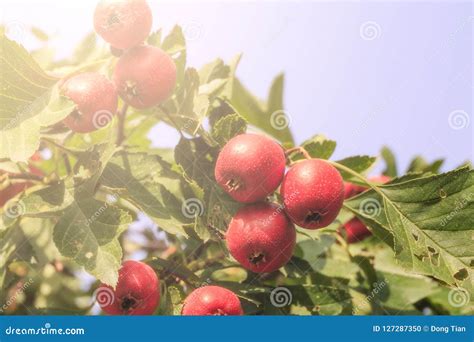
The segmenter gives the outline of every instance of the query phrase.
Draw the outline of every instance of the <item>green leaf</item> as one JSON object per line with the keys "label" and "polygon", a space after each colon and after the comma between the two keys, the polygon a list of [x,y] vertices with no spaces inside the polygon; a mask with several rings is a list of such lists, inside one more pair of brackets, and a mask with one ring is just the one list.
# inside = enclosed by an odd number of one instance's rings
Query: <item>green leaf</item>
{"label": "green leaf", "polygon": [[9,204],[10,212],[12,211],[17,214],[12,215],[8,213],[8,209],[4,212],[0,218],[0,226],[8,227],[21,218],[26,217],[35,217],[42,218],[55,217],[59,216],[59,213],[73,203],[74,199],[72,192],[72,184],[69,184],[69,189],[63,181],[49,185],[48,187],[32,188],[27,190],[24,196],[14,200]]}
{"label": "green leaf", "polygon": [[396,161],[395,157],[393,153],[388,147],[384,146],[381,151],[381,155],[384,160],[386,164],[386,168],[383,173],[383,174],[392,178],[394,178],[398,176]]}
{"label": "green leaf", "polygon": [[227,86],[224,96],[228,101],[232,108],[250,124],[264,131],[278,140],[287,147],[294,146],[294,141],[291,133],[289,127],[291,119],[286,114],[280,105],[282,101],[281,98],[283,83],[283,78],[280,74],[273,82],[270,93],[270,98],[266,103],[259,100],[250,93],[235,76],[235,70],[241,57],[239,55],[233,62],[231,68],[231,79]]}
{"label": "green leaf", "polygon": [[0,47],[1,51],[0,66],[2,73],[2,78],[0,82],[0,158],[8,158],[14,161],[25,161],[39,148],[40,127],[48,126],[61,120],[71,112],[73,107],[72,102],[59,95],[57,87],[52,88],[56,84],[57,79],[46,74],[33,59],[24,48],[2,35],[0,39]]}
{"label": "green leaf", "polygon": [[118,271],[121,265],[122,251],[118,238],[132,220],[129,214],[106,202],[102,202],[91,198],[79,199],[64,211],[64,213],[54,228],[53,238],[56,246],[62,255],[72,259],[101,281],[114,287],[118,280]]}
{"label": "green leaf", "polygon": [[[373,165],[377,158],[364,155],[360,156],[356,156],[350,157],[337,161],[337,163],[341,164],[349,168],[358,173],[362,173],[366,171]],[[359,179],[344,171],[339,170],[342,176],[346,181],[354,183],[360,183]]]}
{"label": "green leaf", "polygon": [[181,279],[182,279],[196,287],[200,287],[203,283],[197,275],[187,268],[184,264],[171,261],[156,257],[155,257],[150,260],[146,263],[161,274],[159,275],[163,278],[172,275]]}
{"label": "green leaf", "polygon": [[181,139],[175,149],[175,160],[184,170],[186,178],[193,180],[204,192],[203,202],[201,202],[201,216],[203,217],[205,225],[210,225],[220,230],[226,230],[230,219],[235,213],[240,206],[237,202],[233,201],[220,187],[216,182],[214,178],[214,165],[218,150],[206,144],[204,140],[200,138],[194,139]]}
{"label": "green leaf", "polygon": [[24,235],[28,240],[34,252],[34,256],[38,263],[41,267],[60,258],[60,254],[52,240],[54,224],[52,220],[39,218],[23,218],[20,225]]}
{"label": "green leaf", "polygon": [[420,156],[416,156],[411,162],[408,168],[407,172],[410,173],[431,173],[436,174],[440,172],[440,169],[444,162],[444,159],[438,159],[431,163],[428,163],[424,158]]}
{"label": "green leaf", "polygon": [[49,94],[57,79],[46,74],[33,59],[23,47],[3,36],[0,37],[0,68],[2,71],[2,77],[0,81],[0,101],[1,105],[0,114],[0,126],[1,130],[8,130],[17,127],[24,121],[32,117],[45,107],[49,98]]}
{"label": "green leaf", "polygon": [[314,278],[313,284],[297,285],[293,285],[285,287],[291,292],[292,305],[295,305],[304,307],[314,314],[319,315],[327,315],[346,314],[351,312],[352,304],[351,298],[345,281],[341,279],[326,277],[321,274],[316,274]]}
{"label": "green leaf", "polygon": [[474,255],[474,244],[472,238],[474,231],[474,203],[472,194],[474,187],[474,171],[464,168],[439,175],[423,177],[378,187],[378,191],[370,190],[346,202],[347,206],[359,217],[370,226],[374,222],[390,232],[393,236],[396,256],[402,266],[413,272],[432,276],[447,283],[467,288],[472,294],[472,266]]}
{"label": "green leaf", "polygon": [[[309,154],[312,158],[329,159],[332,155],[335,150],[336,146],[336,142],[332,140],[327,139],[324,135],[316,135],[302,143],[301,145]],[[305,158],[300,154],[294,153],[291,158],[292,161],[294,161]]]}
{"label": "green leaf", "polygon": [[232,138],[237,135],[241,134],[245,132],[247,127],[244,119],[237,114],[231,114],[224,117],[218,120],[212,128],[212,136],[219,144],[222,147]]}
{"label": "green leaf", "polygon": [[106,167],[100,180],[100,184],[111,191],[128,200],[134,204],[154,220],[159,226],[159,227],[172,234],[180,234],[188,236],[183,227],[184,224],[194,222],[183,215],[183,204],[186,199],[181,188],[182,180],[178,174],[172,170],[170,165],[157,156],[149,155],[142,153],[127,154],[123,153],[118,153]]}

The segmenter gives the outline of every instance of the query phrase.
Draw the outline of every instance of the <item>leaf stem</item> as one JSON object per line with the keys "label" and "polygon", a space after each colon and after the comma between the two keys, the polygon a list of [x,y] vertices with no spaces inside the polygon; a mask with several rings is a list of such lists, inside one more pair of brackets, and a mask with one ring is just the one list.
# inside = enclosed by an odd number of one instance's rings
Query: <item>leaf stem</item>
{"label": "leaf stem", "polygon": [[336,162],[330,161],[328,160],[329,163],[337,169],[341,171],[343,171],[359,179],[360,180],[369,187],[379,194],[383,194],[382,193],[378,187],[373,183],[367,180],[368,179],[359,173],[346,166]]}
{"label": "leaf stem", "polygon": [[71,150],[64,146],[58,143],[51,139],[45,137],[41,138],[46,142],[56,147],[62,151],[68,154],[72,155],[77,158],[79,157],[79,153],[75,151]]}
{"label": "leaf stem", "polygon": [[169,113],[165,108],[161,108],[160,106],[160,108],[169,120],[174,128],[177,130],[180,135],[182,139],[185,139],[185,137],[183,133],[178,127]]}
{"label": "leaf stem", "polygon": [[128,104],[124,103],[124,104],[121,109],[117,114],[118,120],[118,129],[117,138],[116,142],[117,146],[121,146],[123,142],[125,139],[125,119],[126,113],[128,109]]}
{"label": "leaf stem", "polygon": [[13,179],[23,180],[34,181],[43,182],[43,177],[28,173],[24,173],[20,174],[10,174],[9,173],[8,178]]}
{"label": "leaf stem", "polygon": [[301,154],[307,159],[312,159],[312,158],[308,152],[302,147],[300,146],[296,146],[298,147],[295,147],[288,149],[285,151],[285,155],[289,156],[293,153],[295,153],[297,152]]}

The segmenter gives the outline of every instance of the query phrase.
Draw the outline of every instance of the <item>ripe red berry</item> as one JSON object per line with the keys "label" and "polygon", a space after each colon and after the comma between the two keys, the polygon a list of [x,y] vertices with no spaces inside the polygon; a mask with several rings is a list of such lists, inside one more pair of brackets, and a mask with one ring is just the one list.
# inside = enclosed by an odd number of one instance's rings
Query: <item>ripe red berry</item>
{"label": "ripe red berry", "polygon": [[273,140],[262,135],[252,134],[241,134],[231,139],[223,148],[218,157],[215,168],[215,177],[218,183],[231,197],[237,201],[245,203],[250,203],[263,200],[274,191],[275,191],[280,184],[284,176],[286,160],[284,152],[281,146]]}
{"label": "ripe red berry", "polygon": [[98,302],[106,313],[113,315],[151,315],[159,305],[160,295],[160,286],[159,279],[153,269],[145,263],[130,260],[123,263],[119,273],[119,279],[115,291],[108,285],[102,284],[96,293]]}
{"label": "ripe red berry", "polygon": [[232,256],[244,267],[256,273],[272,272],[278,269],[287,263],[292,256],[296,238],[296,231],[294,226],[290,221],[284,212],[283,208],[273,204],[264,202],[245,206],[238,211],[232,219],[226,234],[226,240],[228,248]]}
{"label": "ripe red berry", "polygon": [[371,235],[371,233],[367,228],[359,219],[355,217],[343,225],[346,232],[346,239],[348,243],[353,243],[361,241],[367,237]]}
{"label": "ripe red berry", "polygon": [[[353,243],[361,241],[372,234],[368,228],[356,217],[355,217],[343,225],[346,232],[346,238],[348,243]],[[350,183],[346,182],[344,183],[345,189],[345,194],[344,198],[347,199],[367,190],[367,187],[357,185]],[[391,179],[390,177],[383,175],[379,176],[372,177],[368,179],[368,180],[374,183],[384,184],[390,181]]]}
{"label": "ripe red berry", "polygon": [[62,93],[76,104],[76,108],[69,116],[64,119],[64,123],[73,131],[79,133],[86,133],[94,131],[104,127],[112,120],[117,110],[118,98],[114,84],[104,76],[100,74],[92,72],[87,72],[72,77],[64,81],[61,87]]}
{"label": "ripe red berry", "polygon": [[176,67],[172,58],[159,48],[150,46],[137,46],[123,54],[118,61],[114,73],[114,81],[117,87],[119,94],[125,102],[136,108],[142,109],[151,107],[165,101],[171,96],[176,85]]}
{"label": "ripe red berry", "polygon": [[28,183],[20,183],[12,184],[8,186],[4,189],[0,191],[0,207],[4,206],[9,200],[13,198],[20,193],[26,190],[27,188],[31,186],[31,183],[27,182]]}
{"label": "ripe red berry", "polygon": [[[15,183],[8,186],[0,191],[0,207],[4,206],[9,200],[13,198],[17,195],[33,185],[33,183],[29,182],[24,182],[20,183]],[[43,176],[43,172],[41,170],[30,164],[28,167],[31,174],[41,177]],[[41,158],[40,154],[37,152],[30,158],[30,162],[40,162]],[[0,170],[0,177],[6,173]]]}
{"label": "ripe red berry", "polygon": [[151,31],[152,21],[152,12],[146,1],[142,0],[101,0],[98,4],[95,10],[94,17],[94,27],[97,33],[106,41],[115,47],[121,49],[127,49],[135,46],[145,41]]}
{"label": "ripe red berry", "polygon": [[193,291],[185,300],[181,315],[196,315],[200,316],[209,315],[243,315],[243,312],[239,298],[231,291],[219,286],[204,286]]}
{"label": "ripe red berry", "polygon": [[362,186],[355,184],[347,182],[344,182],[344,198],[346,199],[354,196],[364,191],[366,188]]}
{"label": "ripe red berry", "polygon": [[343,180],[340,174],[334,167],[324,160],[318,159],[312,159],[299,162],[292,166],[286,175],[281,186],[281,192],[286,212],[294,223],[304,228],[315,229],[325,227],[332,223],[337,216],[342,206],[344,198],[344,189]]}

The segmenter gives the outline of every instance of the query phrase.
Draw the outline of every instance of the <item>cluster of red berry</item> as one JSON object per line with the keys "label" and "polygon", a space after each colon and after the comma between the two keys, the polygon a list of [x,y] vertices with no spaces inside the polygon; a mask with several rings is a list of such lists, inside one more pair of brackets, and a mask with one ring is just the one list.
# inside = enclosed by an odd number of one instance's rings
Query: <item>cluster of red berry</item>
{"label": "cluster of red berry", "polygon": [[96,8],[94,16],[94,26],[97,33],[106,41],[111,44],[111,49],[114,54],[120,56],[116,64],[112,82],[106,76],[95,72],[87,72],[74,75],[62,81],[61,88],[61,93],[73,101],[77,107],[64,121],[65,125],[75,132],[86,133],[102,128],[104,120],[110,121],[117,110],[119,94],[125,103],[139,109],[149,108],[165,101],[171,96],[176,84],[176,67],[172,58],[159,48],[143,44],[150,33],[152,24],[152,12],[145,0],[130,0],[128,1],[101,1]]}
{"label": "cluster of red berry", "polygon": [[[215,180],[234,200],[246,204],[232,218],[225,237],[230,254],[245,268],[256,273],[273,272],[286,264],[292,256],[296,240],[295,224],[306,229],[316,229],[328,226],[335,220],[345,199],[365,189],[344,182],[340,174],[329,162],[319,159],[307,159],[296,163],[286,172],[286,153],[279,144],[266,136],[255,134],[241,134],[230,140],[219,154],[215,168]],[[95,31],[111,45],[113,54],[119,56],[113,75],[113,82],[98,73],[83,73],[65,80],[62,86],[63,93],[77,104],[76,110],[63,122],[75,132],[88,132],[98,129],[94,116],[103,112],[113,113],[117,111],[118,95],[128,104],[137,108],[148,108],[163,102],[170,97],[176,84],[176,67],[172,59],[164,52],[158,48],[142,44],[151,31],[152,17],[150,8],[144,0],[129,0],[125,1],[103,1],[97,6],[94,17]],[[159,278],[150,266],[142,262],[125,261],[120,269],[118,283],[115,289],[103,284],[100,289],[113,291],[114,300],[103,307],[104,311],[110,314],[130,314],[137,315],[152,314],[157,308],[160,298]],[[186,299],[182,311],[182,315],[239,315],[243,313],[239,299],[233,292],[218,286],[204,286],[193,291]],[[355,218],[346,225],[349,242],[356,241],[369,231]],[[279,187],[283,205],[279,205],[266,201]]]}
{"label": "cluster of red berry", "polygon": [[[326,161],[319,159],[308,159],[295,163],[285,175],[286,163],[285,151],[278,143],[262,135],[254,134],[241,134],[230,140],[221,151],[216,162],[215,177],[219,185],[236,201],[246,203],[231,220],[226,236],[228,248],[233,257],[244,267],[256,273],[271,272],[277,270],[288,262],[292,256],[296,238],[295,224],[303,228],[314,229],[325,227],[334,221],[342,206],[344,199],[344,184],[340,173]],[[265,200],[279,188],[282,199],[282,206]]]}

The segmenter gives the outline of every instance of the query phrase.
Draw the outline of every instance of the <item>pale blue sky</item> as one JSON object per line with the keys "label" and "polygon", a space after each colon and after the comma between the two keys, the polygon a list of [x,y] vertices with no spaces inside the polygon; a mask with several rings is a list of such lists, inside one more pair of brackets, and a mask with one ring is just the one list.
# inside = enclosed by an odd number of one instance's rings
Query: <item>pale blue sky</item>
{"label": "pale blue sky", "polygon": [[[393,148],[401,164],[404,168],[412,156],[419,153],[431,160],[441,157],[447,157],[445,169],[452,168],[472,157],[473,109],[472,103],[473,85],[472,78],[473,10],[471,1],[368,2],[310,1],[175,1],[150,1],[154,15],[154,28],[163,27],[166,32],[176,23],[183,25],[189,39],[189,64],[198,67],[218,56],[228,60],[240,51],[244,53],[238,74],[246,85],[257,94],[264,96],[273,77],[283,70],[286,75],[285,105],[291,118],[291,126],[298,143],[316,133],[322,133],[338,142],[335,158],[358,154],[376,154],[384,143]],[[34,40],[21,34],[21,27],[35,25],[55,34],[54,46],[58,47],[58,56],[68,55],[74,46],[92,27],[92,17],[95,1],[61,1],[55,0],[35,1],[1,0],[3,22],[20,32],[19,37],[28,48],[34,46]],[[172,130],[158,129],[159,141],[169,143],[177,138]]]}

